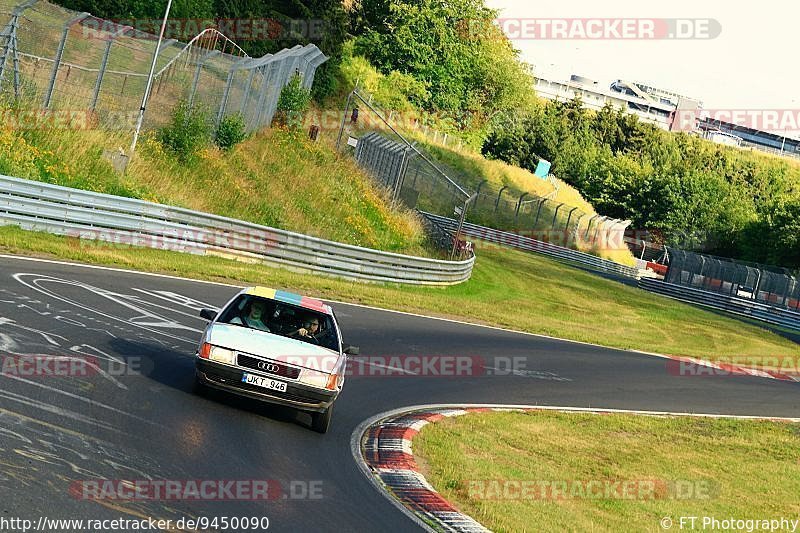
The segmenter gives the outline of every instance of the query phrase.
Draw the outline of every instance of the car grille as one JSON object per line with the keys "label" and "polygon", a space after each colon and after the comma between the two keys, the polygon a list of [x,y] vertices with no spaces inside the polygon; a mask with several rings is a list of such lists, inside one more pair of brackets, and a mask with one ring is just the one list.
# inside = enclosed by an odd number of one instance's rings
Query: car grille
{"label": "car grille", "polygon": [[300,369],[270,360],[261,359],[238,353],[237,360],[239,366],[290,379],[297,379],[300,373]]}

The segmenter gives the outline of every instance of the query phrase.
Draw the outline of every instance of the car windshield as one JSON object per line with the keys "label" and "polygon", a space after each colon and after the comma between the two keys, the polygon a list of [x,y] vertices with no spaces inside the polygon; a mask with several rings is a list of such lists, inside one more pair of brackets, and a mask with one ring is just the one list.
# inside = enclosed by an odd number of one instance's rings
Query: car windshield
{"label": "car windshield", "polygon": [[218,322],[254,329],[294,339],[311,344],[318,345],[332,350],[339,351],[339,340],[334,321],[329,315],[289,304],[284,303],[251,295],[240,295],[223,312]]}

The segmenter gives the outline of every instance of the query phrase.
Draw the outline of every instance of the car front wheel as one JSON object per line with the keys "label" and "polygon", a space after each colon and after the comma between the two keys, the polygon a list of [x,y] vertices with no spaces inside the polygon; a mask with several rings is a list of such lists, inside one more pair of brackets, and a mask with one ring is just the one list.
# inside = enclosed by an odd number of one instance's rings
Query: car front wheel
{"label": "car front wheel", "polygon": [[311,414],[312,418],[312,422],[311,426],[314,431],[325,434],[329,429],[332,416],[333,409],[333,405],[330,405],[327,409],[322,412],[315,412]]}

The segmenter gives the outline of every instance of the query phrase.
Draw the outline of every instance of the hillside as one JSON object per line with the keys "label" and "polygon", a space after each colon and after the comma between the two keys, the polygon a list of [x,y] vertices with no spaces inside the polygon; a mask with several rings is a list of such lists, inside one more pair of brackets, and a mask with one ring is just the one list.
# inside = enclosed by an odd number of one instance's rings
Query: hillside
{"label": "hillside", "polygon": [[124,177],[120,177],[102,156],[103,149],[128,145],[129,135],[102,131],[44,130],[17,131],[6,128],[0,131],[0,173],[67,186],[170,204],[245,220],[351,244],[396,252],[427,255],[421,224],[414,213],[388,203],[382,191],[349,158],[340,158],[324,144],[312,144],[302,136],[278,129],[266,130],[248,139],[230,152],[208,147],[186,162],[165,151],[151,134],[144,138]]}

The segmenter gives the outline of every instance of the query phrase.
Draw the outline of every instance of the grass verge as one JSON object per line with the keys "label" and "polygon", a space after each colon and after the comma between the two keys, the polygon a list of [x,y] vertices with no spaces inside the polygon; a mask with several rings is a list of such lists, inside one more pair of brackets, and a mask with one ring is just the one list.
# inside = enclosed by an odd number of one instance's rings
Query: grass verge
{"label": "grass verge", "polygon": [[330,277],[297,273],[278,268],[241,263],[221,258],[197,256],[153,249],[128,248],[25,231],[15,227],[1,227],[0,232],[0,252],[43,255],[77,261],[208,280],[245,284],[259,284],[292,290],[315,296],[463,320],[620,348],[716,359],[737,356],[762,357],[784,357],[794,362],[800,353],[800,346],[764,329],[601,278],[543,257],[505,249],[489,249],[481,251],[471,280],[459,285],[441,288],[357,283]]}
{"label": "grass verge", "polygon": [[[674,529],[680,529],[680,516],[751,519],[790,518],[800,517],[800,463],[797,459],[800,425],[765,421],[622,415],[601,415],[546,412],[514,413],[477,413],[443,420],[426,427],[414,441],[414,453],[424,468],[427,479],[447,500],[495,532],[548,531],[664,531],[660,521],[668,516]],[[590,481],[602,487],[615,481],[632,482],[628,497],[610,490],[609,497],[592,497]],[[567,496],[554,492],[565,488]],[[528,487],[523,498],[521,488]]]}

